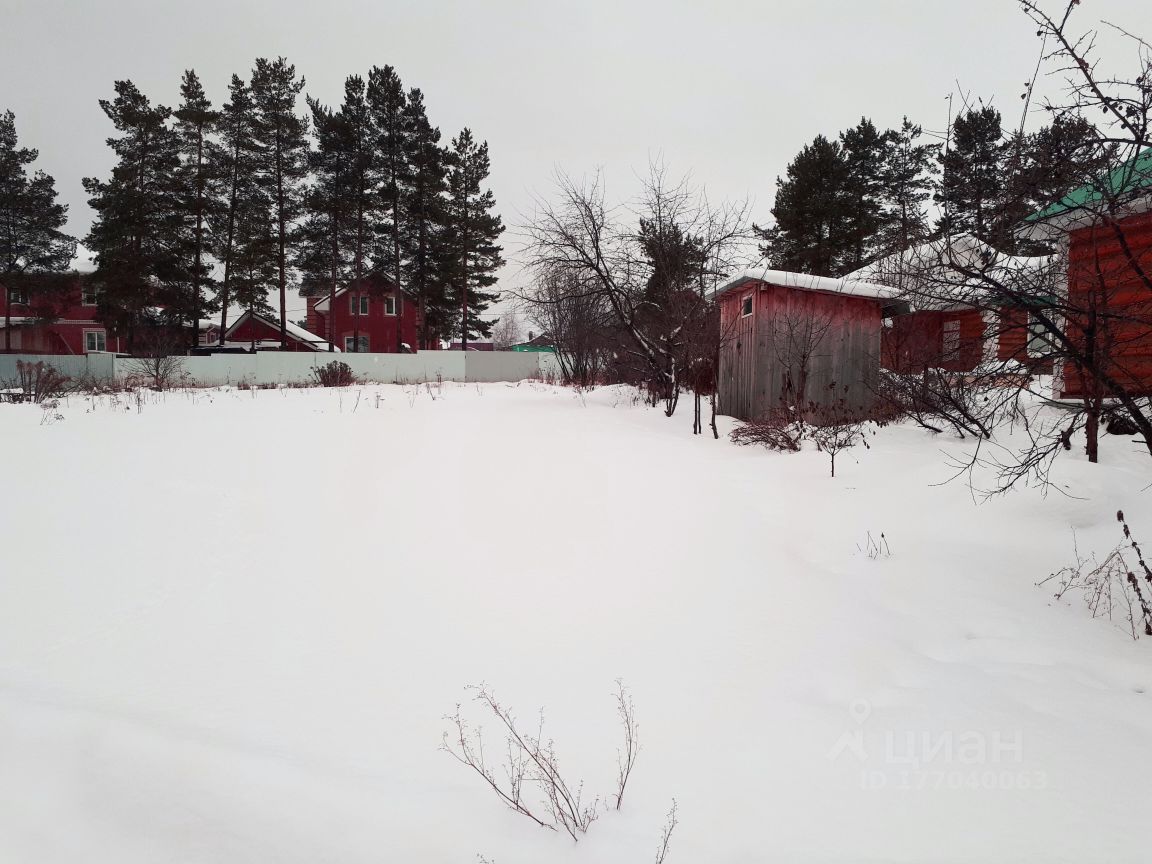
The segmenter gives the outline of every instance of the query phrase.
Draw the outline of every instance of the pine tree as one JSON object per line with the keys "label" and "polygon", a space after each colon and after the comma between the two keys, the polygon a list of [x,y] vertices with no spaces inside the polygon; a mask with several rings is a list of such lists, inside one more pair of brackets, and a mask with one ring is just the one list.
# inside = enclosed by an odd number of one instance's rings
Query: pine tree
{"label": "pine tree", "polygon": [[[374,67],[369,73],[367,97],[377,134],[375,160],[379,173],[380,219],[376,246],[373,252],[373,259],[376,267],[393,277],[399,287],[403,285],[402,225],[404,220],[404,204],[412,188],[412,173],[409,158],[411,148],[407,140],[407,101],[400,78],[392,66]],[[398,291],[394,301],[398,317],[403,314],[403,291]],[[402,349],[402,329],[397,327],[397,352]]]}
{"label": "pine tree", "polygon": [[447,253],[444,242],[446,175],[446,154],[440,144],[440,131],[428,122],[421,90],[414,88],[409,91],[404,113],[407,151],[406,161],[410,169],[410,184],[404,196],[404,217],[401,224],[400,235],[403,259],[401,266],[404,287],[417,297],[421,313],[420,347],[427,347],[449,332],[453,310],[445,291],[445,272]]}
{"label": "pine tree", "polygon": [[174,113],[176,133],[179,139],[182,165],[178,174],[180,198],[186,221],[186,241],[189,276],[189,300],[186,305],[191,327],[191,348],[198,344],[199,322],[205,311],[210,311],[213,304],[207,304],[203,293],[213,287],[212,268],[209,258],[210,244],[207,228],[219,210],[219,178],[214,172],[216,161],[212,157],[215,144],[211,137],[221,116],[212,107],[195,72],[186,70],[181,85],[182,104]]}
{"label": "pine tree", "polygon": [[480,316],[500,295],[483,290],[497,283],[496,271],[504,264],[497,241],[504,228],[499,215],[493,212],[495,205],[493,193],[483,187],[491,170],[487,142],[477,143],[469,129],[465,128],[453,141],[449,158],[448,187],[449,195],[446,210],[446,228],[447,272],[450,302],[459,309],[459,328],[462,350],[467,350],[469,338],[490,337],[493,322],[483,320]]}
{"label": "pine tree", "polygon": [[220,143],[210,151],[213,160],[212,173],[220,182],[220,205],[213,228],[213,251],[222,268],[221,280],[217,286],[216,301],[221,309],[221,345],[224,341],[230,304],[236,301],[232,283],[236,268],[238,249],[245,249],[244,255],[252,255],[254,237],[265,233],[267,225],[261,227],[255,223],[254,209],[264,205],[264,222],[269,224],[270,205],[260,189],[256,174],[261,162],[258,142],[255,137],[256,119],[255,107],[250,89],[239,76],[233,74],[229,87],[229,100],[222,108],[217,123]]}
{"label": "pine tree", "polygon": [[806,145],[786,168],[786,179],[777,178],[777,195],[772,211],[776,224],[768,228],[753,227],[762,241],[761,251],[776,268],[825,276],[839,275],[848,249],[852,246],[844,204],[849,168],[839,143],[818,135],[810,144]]}
{"label": "pine tree", "polygon": [[706,266],[707,260],[699,238],[686,234],[680,226],[672,222],[661,224],[641,217],[639,225],[639,243],[651,271],[645,289],[644,302],[659,307],[668,305],[668,299],[678,292],[694,290],[702,269]]}
{"label": "pine tree", "polygon": [[[309,165],[313,179],[304,198],[306,216],[299,229],[296,264],[304,278],[303,293],[312,296],[328,293],[330,310],[334,310],[335,292],[349,279],[352,264],[351,245],[352,215],[353,149],[345,117],[320,104],[317,100],[308,99],[316,145],[309,155]],[[329,313],[327,334],[330,350],[334,347],[333,316]]]}
{"label": "pine tree", "polygon": [[846,166],[845,185],[843,191],[843,207],[846,255],[837,268],[843,272],[852,272],[877,256],[876,236],[883,225],[884,214],[882,201],[884,158],[892,132],[880,133],[869,119],[861,118],[860,124],[840,134],[841,150]]}
{"label": "pine tree", "polygon": [[939,158],[943,173],[941,186],[935,198],[944,210],[938,228],[948,234],[969,233],[996,246],[1010,228],[1003,214],[1005,186],[1005,157],[1007,150],[1003,137],[1000,113],[990,105],[966,111],[953,121],[949,145]]}
{"label": "pine tree", "polygon": [[354,306],[354,350],[359,350],[360,305],[359,298],[362,294],[364,277],[368,269],[367,262],[371,247],[379,232],[379,220],[380,200],[376,153],[377,145],[377,132],[365,93],[365,82],[359,75],[347,77],[345,84],[345,97],[340,112],[346,131],[349,148],[351,173],[349,185],[352,245],[352,270]]}
{"label": "pine tree", "polygon": [[[67,207],[58,202],[53,178],[42,171],[37,171],[29,178],[26,168],[38,158],[36,149],[18,147],[14,113],[8,111],[0,116],[0,288],[11,291],[14,282],[23,275],[65,271],[75,254],[75,240],[62,232],[67,216]],[[11,302],[5,304],[5,354],[11,351]]]}
{"label": "pine tree", "polygon": [[101,290],[98,313],[107,324],[126,333],[129,352],[134,348],[137,327],[146,308],[154,303],[158,294],[184,282],[186,275],[180,255],[181,210],[179,204],[177,176],[180,167],[179,140],[167,123],[172,111],[161,105],[154,106],[129,80],[115,82],[116,99],[99,103],[121,136],[107,139],[118,160],[108,181],[85,177],[83,184],[96,215],[85,243],[95,255],[97,270],[92,279]]}
{"label": "pine tree", "polygon": [[1017,196],[1027,201],[1027,211],[1033,212],[1057,202],[1073,189],[1097,181],[1114,163],[1113,148],[1102,144],[1099,130],[1085,118],[1077,115],[1057,115],[1050,125],[1046,125],[1030,135],[1027,141],[1023,167],[1018,178]]}
{"label": "pine tree", "polygon": [[890,131],[886,144],[881,179],[884,213],[877,243],[881,255],[904,251],[927,239],[930,232],[925,206],[934,189],[939,147],[934,144],[920,142],[923,130],[904,116],[900,129]]}
{"label": "pine tree", "polygon": [[260,174],[261,186],[271,204],[277,248],[277,286],[279,294],[279,316],[282,351],[287,349],[287,320],[286,301],[293,229],[300,212],[302,195],[302,183],[307,173],[307,120],[296,114],[296,101],[304,85],[304,79],[296,77],[295,67],[281,57],[275,61],[259,58],[252,73],[251,90],[256,110],[255,136],[262,159]]}
{"label": "pine tree", "polygon": [[234,237],[231,259],[231,297],[235,304],[253,314],[270,315],[273,311],[268,301],[269,294],[278,286],[280,277],[279,256],[279,240],[275,224],[268,217],[273,204],[263,191],[257,190],[253,194],[239,199],[235,214]]}

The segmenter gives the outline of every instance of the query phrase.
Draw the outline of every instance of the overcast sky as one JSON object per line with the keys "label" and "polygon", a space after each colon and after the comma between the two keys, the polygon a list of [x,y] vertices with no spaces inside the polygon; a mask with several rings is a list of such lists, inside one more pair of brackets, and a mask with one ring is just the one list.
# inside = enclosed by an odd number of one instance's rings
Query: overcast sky
{"label": "overcast sky", "polygon": [[[246,77],[255,57],[285,55],[307,77],[307,93],[336,103],[346,75],[391,63],[407,85],[423,88],[430,117],[448,139],[466,125],[491,145],[492,189],[509,230],[504,239],[514,266],[517,246],[513,231],[537,193],[547,195],[555,167],[579,175],[603,167],[611,196],[626,198],[635,193],[635,176],[655,153],[676,173],[691,171],[714,198],[751,196],[757,221],[769,221],[776,179],[799,148],[817,133],[832,135],[867,114],[881,128],[897,124],[905,113],[929,130],[944,129],[948,94],[958,87],[990,99],[1016,123],[1022,84],[1031,74],[1039,47],[1034,28],[1012,0],[813,0],[715,0],[711,2],[464,0],[459,2],[371,0],[2,0],[4,33],[0,55],[0,110],[15,110],[20,141],[41,151],[38,166],[55,176],[62,199],[70,205],[70,230],[82,237],[91,218],[80,183],[83,175],[105,176],[113,160],[103,140],[113,132],[96,101],[113,96],[113,80],[130,78],[154,101],[174,106],[182,70],[195,67],[215,104],[222,102],[233,71]],[[1106,18],[1148,37],[1152,32],[1148,0],[1084,0],[1077,21],[1087,28]],[[518,268],[509,266],[504,277],[514,285]]]}

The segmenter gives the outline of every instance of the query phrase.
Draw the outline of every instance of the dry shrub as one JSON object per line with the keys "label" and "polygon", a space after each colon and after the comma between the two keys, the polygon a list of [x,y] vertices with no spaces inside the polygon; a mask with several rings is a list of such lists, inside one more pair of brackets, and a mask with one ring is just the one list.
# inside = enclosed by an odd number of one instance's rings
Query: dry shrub
{"label": "dry shrub", "polygon": [[1001,377],[977,373],[954,372],[931,367],[918,374],[901,374],[882,369],[876,394],[879,413],[891,420],[900,417],[907,417],[923,428],[936,433],[950,430],[959,437],[990,438],[994,427],[1003,419],[1014,415],[1020,387],[1006,387]]}
{"label": "dry shrub", "polygon": [[332,361],[324,365],[315,368],[312,373],[316,383],[323,387],[334,387],[349,386],[357,382],[350,366],[342,361]]}
{"label": "dry shrub", "polygon": [[17,386],[27,401],[41,403],[47,400],[52,400],[64,395],[68,391],[71,379],[61,374],[56,368],[42,362],[27,362],[18,360],[16,364],[17,368]]}
{"label": "dry shrub", "polygon": [[[574,780],[562,771],[554,742],[544,736],[542,711],[534,729],[522,727],[509,708],[498,701],[489,689],[482,685],[467,688],[488,715],[495,717],[505,736],[503,746],[496,749],[503,757],[503,766],[497,766],[488,761],[480,727],[469,724],[458,704],[454,714],[446,717],[453,729],[444,733],[441,749],[480,777],[505,805],[541,827],[565,832],[575,841],[585,834],[605,806],[599,796],[585,804],[582,782]],[[616,790],[613,796],[615,809],[620,809],[626,787],[640,747],[632,699],[621,681],[617,681],[617,711],[624,734],[624,749],[618,753]]]}
{"label": "dry shrub", "polygon": [[785,452],[798,452],[808,434],[807,423],[793,411],[787,408],[779,407],[756,419],[745,423],[732,430],[730,437],[733,442],[743,445],[758,444],[773,450]]}
{"label": "dry shrub", "polygon": [[143,386],[159,392],[178,387],[192,386],[194,382],[185,370],[182,356],[158,355],[134,357],[127,361],[126,368],[128,375],[127,382],[132,389]]}
{"label": "dry shrub", "polygon": [[[1115,515],[1121,524],[1125,539],[1107,554],[1101,563],[1094,558],[1083,559],[1074,538],[1074,563],[1053,573],[1037,584],[1043,585],[1054,580],[1057,584],[1056,599],[1062,599],[1069,592],[1079,593],[1092,616],[1123,621],[1133,639],[1138,639],[1141,634],[1152,637],[1152,570],[1145,560],[1142,549],[1133,536],[1121,510]],[[1129,559],[1136,560],[1137,567],[1130,566]]]}

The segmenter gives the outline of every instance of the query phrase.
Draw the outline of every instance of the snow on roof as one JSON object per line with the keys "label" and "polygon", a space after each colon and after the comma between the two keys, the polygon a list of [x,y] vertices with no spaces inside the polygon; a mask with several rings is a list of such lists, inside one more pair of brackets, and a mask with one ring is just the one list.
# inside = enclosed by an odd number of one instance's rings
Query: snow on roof
{"label": "snow on roof", "polygon": [[914,309],[940,309],[970,305],[996,291],[994,285],[1001,285],[1020,293],[1050,294],[1053,290],[1058,263],[1054,255],[1018,256],[1003,253],[968,233],[937,239],[875,261],[847,275],[848,279],[873,280],[891,286],[895,296],[908,300]]}
{"label": "snow on roof", "polygon": [[772,269],[768,265],[750,268],[729,278],[716,289],[715,296],[719,296],[729,290],[749,280],[756,280],[769,284],[815,292],[841,294],[878,299],[890,299],[896,296],[898,292],[890,286],[871,282],[856,278],[832,278]]}
{"label": "snow on roof", "polygon": [[[328,340],[303,328],[289,321],[285,325],[285,332],[296,340],[310,345],[319,350],[328,350]],[[279,321],[262,314],[245,311],[229,326],[225,334],[225,340],[244,321],[246,316],[250,315],[274,328],[279,329]],[[339,348],[333,346],[332,350],[338,352]]]}
{"label": "snow on roof", "polygon": [[[327,346],[328,340],[303,328],[291,322],[285,324],[285,331],[300,341],[307,342],[311,344],[322,344]],[[274,326],[278,326],[278,322],[273,322]]]}

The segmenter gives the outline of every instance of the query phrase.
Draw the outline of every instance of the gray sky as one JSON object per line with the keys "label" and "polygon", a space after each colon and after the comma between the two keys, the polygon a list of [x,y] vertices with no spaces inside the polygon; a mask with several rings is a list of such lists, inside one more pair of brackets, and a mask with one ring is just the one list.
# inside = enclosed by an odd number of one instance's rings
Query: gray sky
{"label": "gray sky", "polygon": [[[407,85],[423,88],[430,117],[448,139],[466,124],[491,145],[493,191],[506,224],[507,283],[517,282],[515,225],[530,211],[533,194],[547,194],[555,167],[579,175],[603,167],[611,197],[627,198],[635,192],[635,175],[658,153],[674,174],[690,171],[714,198],[751,196],[757,221],[769,221],[776,177],[799,148],[817,133],[832,135],[867,114],[881,128],[899,123],[903,113],[932,131],[945,128],[948,93],[957,87],[990,98],[1016,123],[1022,84],[1031,74],[1039,47],[1034,28],[1011,0],[850,0],[682,2],[477,0],[455,2],[380,0],[4,0],[4,35],[0,61],[0,109],[15,110],[22,144],[40,149],[39,167],[54,175],[63,200],[70,204],[71,230],[82,237],[91,218],[79,180],[86,175],[104,176],[113,162],[104,141],[112,131],[96,100],[111,97],[113,80],[128,77],[156,102],[176,105],[181,71],[195,67],[215,104],[222,102],[233,71],[246,77],[255,56],[287,56],[307,78],[307,92],[331,103],[339,100],[345,75],[391,63]],[[1085,28],[1105,18],[1147,37],[1152,29],[1147,0],[1085,0],[1077,17]],[[1116,58],[1127,68],[1133,52],[1124,45]]]}

